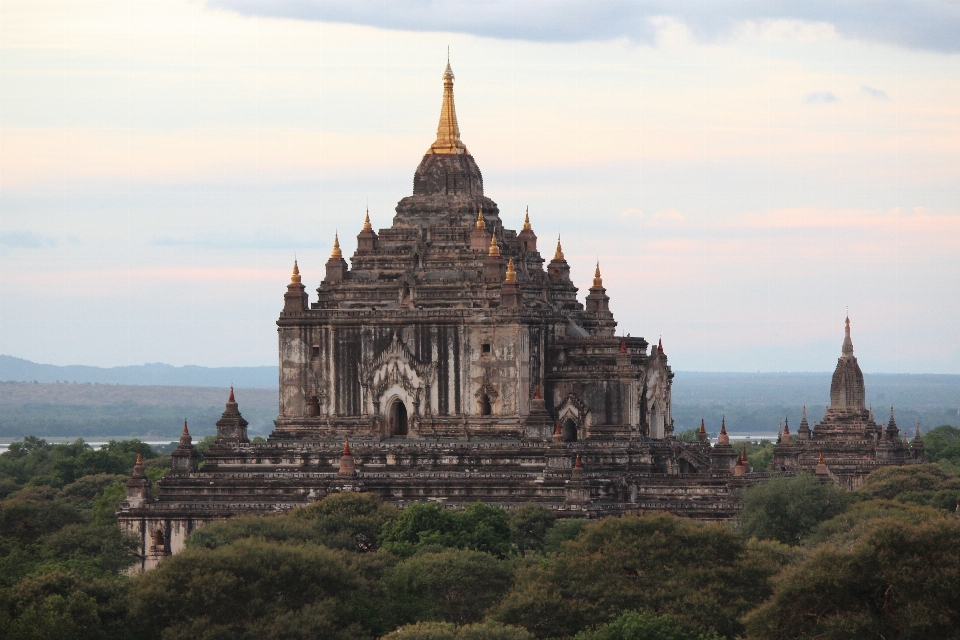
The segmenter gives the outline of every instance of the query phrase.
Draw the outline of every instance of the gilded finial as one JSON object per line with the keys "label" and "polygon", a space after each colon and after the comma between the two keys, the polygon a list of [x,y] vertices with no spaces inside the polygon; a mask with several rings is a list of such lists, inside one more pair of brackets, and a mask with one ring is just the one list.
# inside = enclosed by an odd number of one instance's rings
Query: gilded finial
{"label": "gilded finial", "polygon": [[594,275],[593,282],[593,287],[597,288],[602,287],[602,280],[599,267],[599,262],[597,262]]}
{"label": "gilded finial", "polygon": [[141,452],[138,452],[138,456],[136,462],[136,466],[141,466],[143,465],[143,461],[142,454]]}
{"label": "gilded finial", "polygon": [[369,210],[367,207],[365,219],[362,230],[365,231],[372,231],[372,226],[370,222],[369,215]]}
{"label": "gilded finial", "polygon": [[529,207],[528,205],[526,209],[525,220],[523,224],[522,230],[526,231],[530,231],[532,229],[531,226],[529,218]]}
{"label": "gilded finial", "polygon": [[476,229],[481,230],[485,229],[485,223],[482,212],[482,207],[478,207],[478,214],[476,224]]}
{"label": "gilded finial", "polygon": [[510,283],[516,282],[516,274],[513,259],[510,257],[507,267],[505,279],[505,282]]}
{"label": "gilded finial", "polygon": [[460,138],[460,133],[456,115],[453,91],[454,75],[448,59],[443,76],[444,92],[436,140],[427,152],[433,154],[449,154],[464,155],[469,153]]}
{"label": "gilded finial", "polygon": [[331,259],[342,259],[342,252],[340,246],[339,247],[338,235],[339,234],[335,233],[335,239],[331,256]]}
{"label": "gilded finial", "polygon": [[295,258],[295,262],[293,268],[291,279],[291,284],[296,285],[301,284],[301,276],[298,267],[297,261]]}
{"label": "gilded finial", "polygon": [[499,256],[500,252],[499,247],[496,240],[496,235],[494,232],[491,236],[491,243],[489,247],[488,256]]}
{"label": "gilded finial", "polygon": [[558,234],[558,239],[554,257],[552,258],[555,260],[564,260],[564,255],[562,249],[560,240],[560,236]]}

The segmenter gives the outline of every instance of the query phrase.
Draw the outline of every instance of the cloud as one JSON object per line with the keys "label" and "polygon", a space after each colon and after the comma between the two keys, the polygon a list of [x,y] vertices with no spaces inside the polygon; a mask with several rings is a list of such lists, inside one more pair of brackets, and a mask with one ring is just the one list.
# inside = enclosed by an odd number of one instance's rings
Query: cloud
{"label": "cloud", "polygon": [[56,240],[50,237],[41,235],[29,230],[10,230],[0,232],[0,247],[12,249],[17,248],[47,248],[56,246]]}
{"label": "cloud", "polygon": [[814,92],[816,93],[811,93],[806,96],[805,102],[810,103],[833,103],[839,100],[836,95],[831,92]]}
{"label": "cloud", "polygon": [[669,222],[684,222],[686,218],[682,213],[674,209],[665,209],[655,213],[653,217],[653,221],[666,223]]}
{"label": "cloud", "polygon": [[255,231],[244,233],[230,231],[215,233],[200,234],[190,237],[162,236],[153,238],[150,243],[156,246],[189,246],[202,248],[223,249],[287,249],[291,250],[313,248],[320,248],[330,246],[331,242],[321,240],[317,238],[307,238],[269,229],[259,229]]}
{"label": "cloud", "polygon": [[682,23],[699,40],[718,40],[738,33],[746,22],[791,21],[831,25],[839,36],[911,48],[951,53],[960,51],[960,3],[943,0],[866,0],[838,4],[832,0],[734,0],[722,3],[697,0],[491,0],[484,2],[465,2],[454,0],[307,0],[209,0],[206,5],[247,15],[364,25],[393,30],[450,32],[505,39],[553,42],[567,42],[624,38],[642,44],[657,44],[659,30],[653,19],[667,17]]}
{"label": "cloud", "polygon": [[865,85],[861,87],[861,92],[866,95],[872,98],[883,101],[889,101],[890,99],[887,93],[879,89],[876,89]]}

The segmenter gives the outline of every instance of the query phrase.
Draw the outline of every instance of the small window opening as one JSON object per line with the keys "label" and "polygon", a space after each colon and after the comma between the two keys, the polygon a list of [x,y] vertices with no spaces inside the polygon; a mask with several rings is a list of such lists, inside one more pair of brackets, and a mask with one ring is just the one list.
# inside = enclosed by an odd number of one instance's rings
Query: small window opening
{"label": "small window opening", "polygon": [[488,354],[491,353],[491,346],[489,343],[485,343],[483,344],[482,345],[482,353]]}
{"label": "small window opening", "polygon": [[391,406],[390,415],[390,421],[391,435],[405,437],[408,432],[408,424],[406,406],[400,399],[395,399]]}
{"label": "small window opening", "polygon": [[492,411],[491,403],[489,398],[487,394],[483,394],[480,399],[480,414],[483,416],[487,416],[491,415]]}

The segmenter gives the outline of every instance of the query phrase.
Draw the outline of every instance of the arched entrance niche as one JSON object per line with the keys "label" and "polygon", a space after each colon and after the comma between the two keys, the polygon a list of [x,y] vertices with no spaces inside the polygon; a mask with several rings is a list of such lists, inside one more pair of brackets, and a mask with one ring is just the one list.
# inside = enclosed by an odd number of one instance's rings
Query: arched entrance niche
{"label": "arched entrance niche", "polygon": [[561,433],[563,438],[563,442],[577,442],[577,426],[575,422],[572,418],[568,417],[561,422]]}
{"label": "arched entrance niche", "polygon": [[484,393],[480,396],[479,400],[480,416],[490,416],[492,413],[492,407],[490,399],[488,395]]}
{"label": "arched entrance niche", "polygon": [[389,404],[388,419],[388,423],[389,433],[391,437],[406,437],[408,433],[408,415],[405,403],[399,398],[395,397]]}

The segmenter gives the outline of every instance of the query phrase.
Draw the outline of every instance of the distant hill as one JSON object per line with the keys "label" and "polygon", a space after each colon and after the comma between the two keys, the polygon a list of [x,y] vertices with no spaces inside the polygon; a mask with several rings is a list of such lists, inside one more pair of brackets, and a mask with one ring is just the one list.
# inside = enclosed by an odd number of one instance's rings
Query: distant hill
{"label": "distant hill", "polygon": [[[107,384],[38,383],[0,382],[0,439],[18,439],[28,435],[47,437],[93,438],[106,437],[119,439],[133,437],[176,440],[181,432],[184,418],[188,419],[192,435],[199,437],[215,434],[215,422],[221,417],[228,394],[227,387],[140,386]],[[276,389],[250,389],[236,388],[236,397],[240,410],[249,423],[249,434],[267,435],[272,429],[278,406]]]}
{"label": "distant hill", "polygon": [[134,385],[162,385],[200,387],[224,387],[265,388],[276,389],[278,382],[278,370],[276,366],[242,367],[223,367],[215,368],[189,365],[180,367],[159,363],[105,368],[81,365],[61,366],[37,363],[7,355],[0,355],[0,381],[49,383],[64,382]]}
{"label": "distant hill", "polygon": [[[803,405],[807,407],[808,421],[820,421],[828,404],[832,373],[723,373],[677,372],[673,383],[673,413],[677,431],[698,426],[702,417],[706,421],[708,432],[718,433],[721,418],[725,415],[728,429],[735,433],[776,433],[779,424],[788,416],[792,429],[799,425]],[[866,403],[874,408],[876,421],[887,422],[891,405],[895,407],[895,416],[898,426],[912,435],[914,425],[919,419],[923,432],[945,423],[960,427],[960,375],[918,374],[865,374]]]}
{"label": "distant hill", "polygon": [[[18,438],[28,435],[70,437],[139,437],[176,438],[186,416],[195,435],[213,434],[231,383],[236,387],[241,410],[250,423],[250,433],[269,434],[277,412],[277,367],[212,368],[196,366],[177,367],[161,364],[109,368],[43,365],[8,356],[0,356],[0,381],[18,381],[0,384],[0,438]],[[716,435],[723,415],[732,434],[776,434],[778,424],[788,415],[792,429],[798,428],[803,405],[807,407],[809,421],[820,421],[829,398],[831,373],[708,373],[677,371],[673,386],[673,412],[677,432],[697,426],[705,419],[708,431]],[[897,425],[911,433],[918,419],[924,431],[942,424],[960,425],[960,375],[865,374],[867,403],[873,406],[877,421],[887,421],[891,404],[896,407]],[[84,384],[62,384],[63,380]]]}

